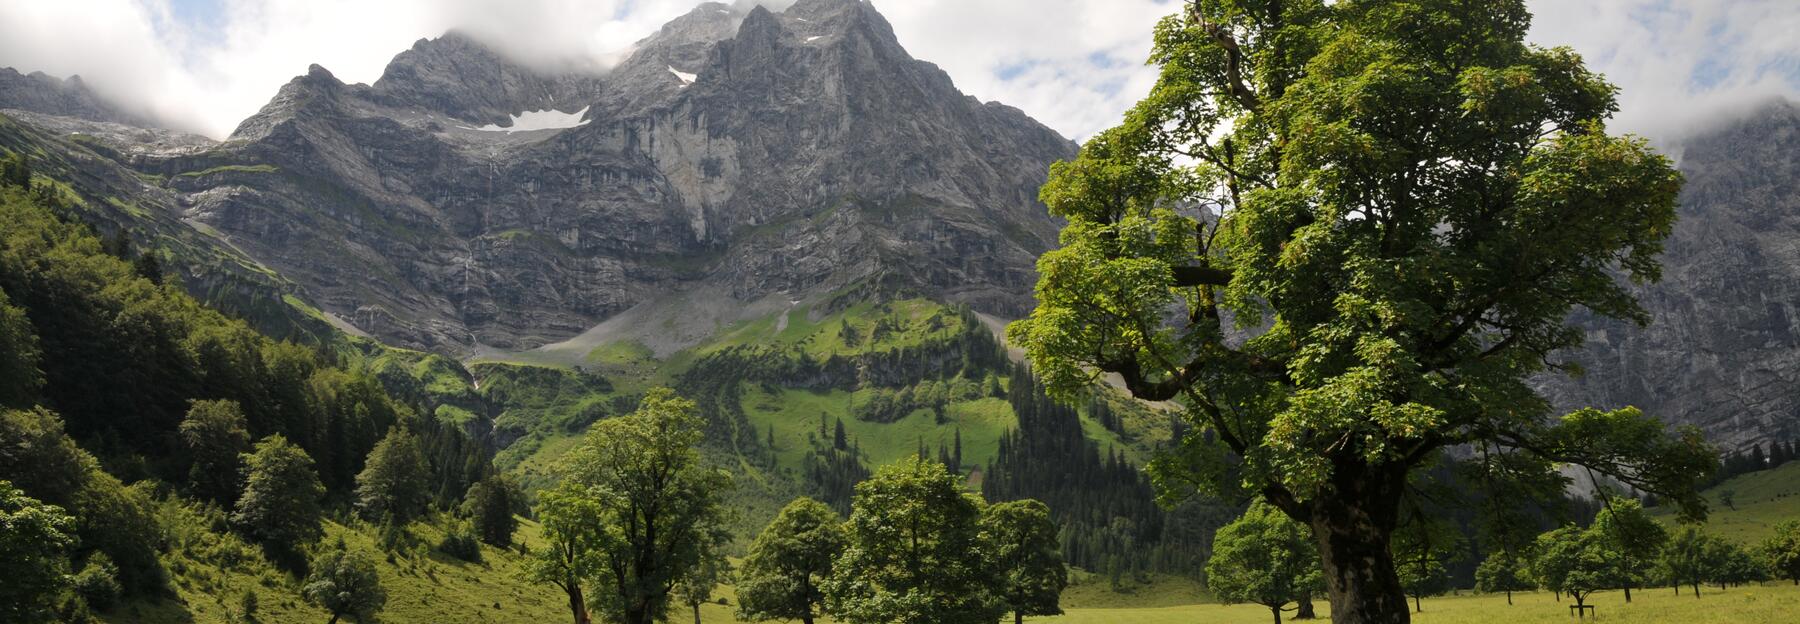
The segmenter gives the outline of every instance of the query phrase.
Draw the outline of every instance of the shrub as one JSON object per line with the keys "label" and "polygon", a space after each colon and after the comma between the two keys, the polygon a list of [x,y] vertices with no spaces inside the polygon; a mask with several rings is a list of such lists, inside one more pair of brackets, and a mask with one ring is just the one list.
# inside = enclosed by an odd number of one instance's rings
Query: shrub
{"label": "shrub", "polygon": [[83,598],[90,607],[100,610],[108,609],[116,603],[122,592],[121,586],[117,579],[119,569],[105,553],[96,552],[88,560],[85,566],[73,577],[73,587],[77,594]]}
{"label": "shrub", "polygon": [[439,551],[461,560],[476,563],[481,562],[480,544],[473,527],[466,522],[457,522],[447,531],[437,547]]}

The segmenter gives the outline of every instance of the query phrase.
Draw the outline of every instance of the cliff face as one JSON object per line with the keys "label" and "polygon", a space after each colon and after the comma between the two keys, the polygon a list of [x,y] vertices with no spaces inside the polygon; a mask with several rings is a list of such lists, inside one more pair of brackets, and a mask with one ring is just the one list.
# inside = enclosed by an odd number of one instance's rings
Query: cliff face
{"label": "cliff face", "polygon": [[1636,290],[1655,320],[1646,327],[1590,320],[1588,346],[1572,358],[1587,370],[1582,379],[1545,381],[1544,388],[1560,407],[1635,405],[1672,422],[1696,425],[1725,449],[1775,438],[1790,440],[1800,434],[1800,107],[1785,102],[1772,104],[1744,118],[1686,142],[1679,165],[1687,180],[1676,227],[1663,256],[1664,280]]}
{"label": "cliff face", "polygon": [[183,194],[188,216],[220,232],[251,255],[297,282],[324,308],[393,343],[456,352],[484,347],[523,348],[567,338],[635,305],[674,292],[703,292],[743,303],[771,297],[799,299],[865,283],[974,305],[1004,315],[1027,310],[1035,255],[1053,243],[1056,225],[1035,198],[1050,162],[1073,156],[1076,146],[1016,110],[961,95],[937,67],[910,58],[872,6],[855,0],[805,0],[780,15],[759,7],[744,14],[719,4],[704,4],[639,44],[634,54],[605,76],[547,75],[514,64],[460,34],[421,42],[398,56],[374,86],[346,85],[318,66],[292,82],[216,150],[148,163]]}

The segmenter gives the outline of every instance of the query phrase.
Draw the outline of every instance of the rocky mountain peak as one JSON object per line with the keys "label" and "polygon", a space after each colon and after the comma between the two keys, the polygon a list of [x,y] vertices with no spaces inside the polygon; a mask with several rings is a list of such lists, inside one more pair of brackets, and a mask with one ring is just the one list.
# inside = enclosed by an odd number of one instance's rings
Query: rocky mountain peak
{"label": "rocky mountain peak", "polygon": [[11,67],[0,68],[0,109],[13,109],[101,122],[117,123],[154,128],[154,125],[136,115],[127,113],[93,92],[78,75],[63,80],[40,72],[23,74]]}
{"label": "rocky mountain peak", "polygon": [[506,58],[492,48],[461,32],[452,31],[434,39],[422,39],[393,59],[368,94],[373,102],[401,109],[423,109],[479,125],[488,124],[508,125],[515,114],[527,111],[553,109],[571,112],[582,108],[600,92],[600,77],[572,72],[542,71],[527,67]]}
{"label": "rocky mountain peak", "polygon": [[308,115],[308,110],[315,117],[335,108],[339,93],[348,87],[324,67],[316,63],[310,65],[306,73],[291,80],[280,88],[275,96],[255,114],[241,122],[231,135],[231,139],[250,140],[266,136],[282,123],[295,118]]}
{"label": "rocky mountain peak", "polygon": [[872,5],[854,0],[805,0],[782,13],[705,3],[640,41],[631,55],[604,76],[569,75],[523,65],[460,32],[420,41],[397,55],[374,86],[343,84],[319,68],[289,83],[229,141],[210,153],[168,162],[168,172],[221,171],[178,180],[187,215],[297,284],[320,309],[390,343],[457,354],[529,348],[569,338],[635,310],[682,308],[680,336],[698,337],[768,305],[841,297],[924,296],[1010,317],[1028,309],[1035,256],[1055,240],[1056,222],[1035,198],[1051,162],[1073,157],[1077,146],[1013,109],[986,105],[957,91],[945,73],[908,55]]}

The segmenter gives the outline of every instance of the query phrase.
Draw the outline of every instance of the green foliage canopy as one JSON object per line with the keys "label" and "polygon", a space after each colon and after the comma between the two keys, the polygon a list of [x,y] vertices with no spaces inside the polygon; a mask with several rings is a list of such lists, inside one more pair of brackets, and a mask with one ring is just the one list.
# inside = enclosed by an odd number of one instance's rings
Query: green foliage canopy
{"label": "green foliage canopy", "polygon": [[1529,590],[1533,588],[1526,565],[1517,555],[1503,551],[1495,551],[1475,569],[1476,588],[1480,591],[1490,593],[1505,592],[1510,606],[1512,592]]}
{"label": "green foliage canopy", "polygon": [[831,576],[834,562],[847,546],[842,520],[828,505],[810,498],[800,497],[790,502],[754,540],[737,581],[738,617],[751,621],[798,620],[810,624],[824,602],[822,584]]}
{"label": "green foliage canopy", "polygon": [[1015,622],[1020,622],[1025,615],[1042,616],[1061,615],[1060,595],[1068,583],[1067,570],[1060,551],[1059,528],[1051,517],[1049,508],[1041,502],[1027,499],[993,504],[985,509],[981,518],[982,537],[988,557],[999,579],[999,597],[1015,615]]}
{"label": "green foliage canopy", "polygon": [[249,452],[252,448],[246,420],[238,403],[228,400],[200,400],[194,402],[178,430],[190,464],[188,481],[195,494],[203,498],[228,505],[234,502],[241,491],[242,485],[241,455]]}
{"label": "green foliage canopy", "polygon": [[429,469],[416,437],[405,426],[395,426],[371,451],[363,469],[357,476],[357,508],[366,519],[388,522],[403,527],[424,512],[431,499],[431,491],[428,485]]}
{"label": "green foliage canopy", "polygon": [[1525,44],[1531,20],[1523,0],[1386,2],[1195,0],[1157,26],[1152,61],[1162,67],[1159,82],[1120,125],[1090,138],[1076,160],[1055,164],[1040,196],[1053,213],[1068,220],[1058,248],[1039,258],[1038,308],[1008,329],[1054,393],[1074,402],[1101,372],[1116,374],[1141,399],[1182,401],[1194,429],[1154,467],[1175,496],[1196,485],[1215,491],[1250,490],[1313,527],[1331,546],[1323,554],[1336,617],[1385,621],[1407,618],[1392,564],[1383,555],[1408,472],[1447,446],[1469,445],[1490,458],[1531,457],[1489,465],[1495,481],[1545,478],[1554,461],[1588,466],[1699,515],[1705,508],[1695,491],[1717,460],[1694,430],[1671,435],[1637,410],[1582,411],[1557,421],[1526,379],[1561,366],[1553,354],[1580,345],[1585,333],[1569,323],[1574,310],[1641,323],[1650,320],[1625,283],[1659,279],[1658,255],[1673,226],[1681,176],[1641,139],[1609,135],[1604,122],[1616,109],[1615,90],[1570,50]]}
{"label": "green foliage canopy", "polygon": [[991,624],[1008,609],[998,595],[997,577],[983,554],[980,520],[984,502],[977,496],[962,489],[959,479],[937,462],[909,457],[879,469],[873,477],[857,486],[852,512],[846,524],[847,546],[824,588],[828,613],[850,624],[884,624],[890,622],[933,622],[943,624]]}
{"label": "green foliage canopy", "polygon": [[311,570],[301,591],[307,600],[327,610],[331,615],[330,624],[334,624],[342,617],[349,617],[359,622],[368,622],[386,605],[387,597],[373,560],[364,552],[350,550],[340,539],[335,545],[324,549],[311,560]]}
{"label": "green foliage canopy", "polygon": [[1208,587],[1225,603],[1246,602],[1267,606],[1279,624],[1282,606],[1305,599],[1318,590],[1322,582],[1316,545],[1306,527],[1297,523],[1278,509],[1258,500],[1237,520],[1219,529],[1214,540],[1214,550],[1206,568]]}
{"label": "green foliage canopy", "polygon": [[626,624],[647,624],[666,618],[674,586],[703,560],[715,531],[725,519],[721,498],[732,485],[730,476],[703,463],[696,448],[701,441],[705,425],[692,403],[664,387],[648,391],[634,414],[596,422],[579,446],[563,459],[564,496],[544,499],[542,506],[564,505],[577,498],[579,515],[598,526],[583,531],[591,540],[570,541],[571,545],[592,547],[593,563],[577,565],[591,574],[597,591],[587,600],[608,619]]}
{"label": "green foliage canopy", "polygon": [[68,550],[74,545],[74,521],[59,507],[42,503],[30,497],[7,481],[0,480],[0,574],[4,574],[5,582],[0,584],[0,620],[25,624],[56,621],[55,599],[70,582]]}
{"label": "green foliage canopy", "polygon": [[251,539],[279,554],[292,555],[301,546],[315,542],[322,534],[322,514],[320,505],[325,489],[320,482],[311,457],[280,435],[272,435],[258,442],[253,452],[244,456],[245,488],[231,517],[232,523]]}
{"label": "green foliage canopy", "polygon": [[497,547],[505,547],[510,545],[518,524],[515,511],[521,504],[523,494],[515,483],[503,475],[491,475],[470,487],[465,497],[463,513],[470,517],[482,541]]}
{"label": "green foliage canopy", "polygon": [[1535,556],[1531,567],[1533,576],[1542,587],[1570,595],[1581,605],[1592,592],[1617,587],[1622,583],[1618,554],[1613,549],[1610,541],[1598,532],[1572,525],[1568,525],[1542,534],[1535,543]]}
{"label": "green foliage canopy", "polygon": [[1800,585],[1800,520],[1786,520],[1777,525],[1773,534],[1760,545],[1764,556],[1768,561],[1772,571],[1780,577],[1791,580],[1795,585]]}
{"label": "green foliage canopy", "polygon": [[1650,569],[1668,541],[1668,533],[1662,524],[1649,516],[1639,501],[1633,498],[1610,497],[1589,530],[1596,531],[1619,556],[1620,579],[1629,603],[1631,587],[1645,583]]}

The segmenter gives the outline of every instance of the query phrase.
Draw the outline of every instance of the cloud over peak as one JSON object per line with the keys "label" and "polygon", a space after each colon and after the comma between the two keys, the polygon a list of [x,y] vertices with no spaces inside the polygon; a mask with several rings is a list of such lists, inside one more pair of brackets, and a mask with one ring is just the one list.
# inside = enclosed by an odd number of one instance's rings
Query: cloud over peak
{"label": "cloud over peak", "polygon": [[[668,21],[696,8],[695,0],[100,0],[0,3],[0,65],[61,76],[81,75],[90,87],[128,112],[160,119],[173,126],[221,138],[260,107],[289,79],[318,63],[346,82],[374,82],[392,57],[421,39],[456,29],[524,64],[539,68],[600,71],[629,53],[632,45]],[[1529,0],[1536,17],[1530,38],[1541,45],[1570,45],[1623,89],[1616,127],[1667,142],[1770,98],[1800,95],[1800,13],[1790,0]],[[1013,105],[1077,141],[1112,124],[1155,83],[1155,68],[1144,65],[1155,21],[1180,8],[1176,0],[874,0],[913,56],[940,65],[967,94]],[[741,13],[759,3],[781,11],[795,0],[732,0],[730,10]]]}

